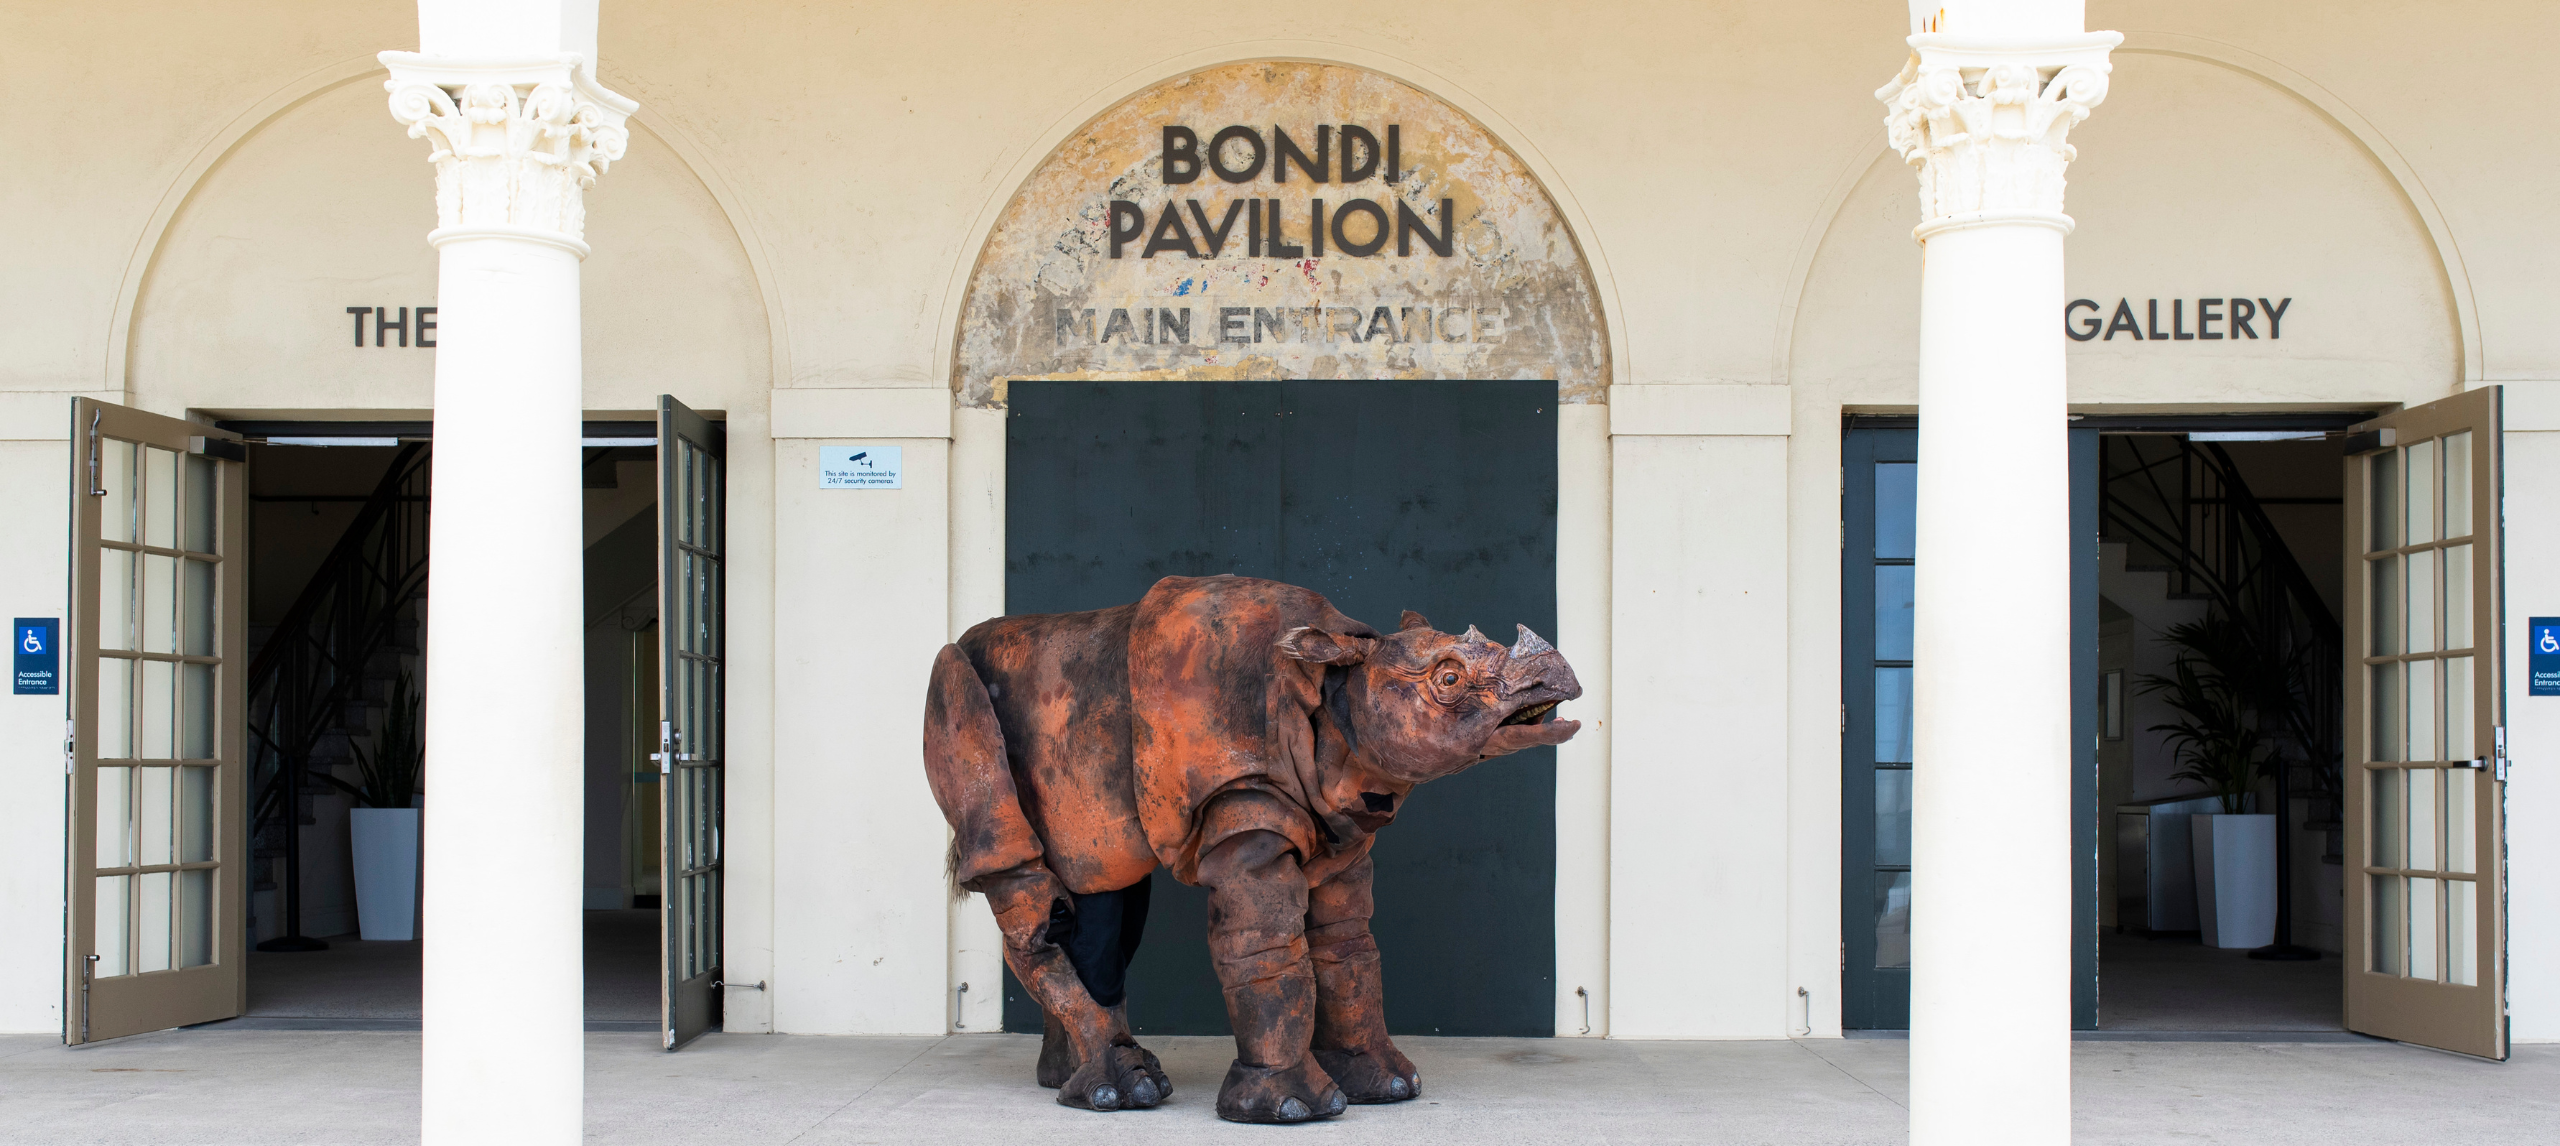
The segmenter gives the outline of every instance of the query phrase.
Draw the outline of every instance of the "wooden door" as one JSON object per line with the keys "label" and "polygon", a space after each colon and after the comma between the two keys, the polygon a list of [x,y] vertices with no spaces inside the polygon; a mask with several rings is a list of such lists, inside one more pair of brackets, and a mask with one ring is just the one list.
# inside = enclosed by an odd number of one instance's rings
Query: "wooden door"
{"label": "wooden door", "polygon": [[237,1016],[245,1007],[246,895],[244,453],[233,437],[214,428],[77,398],[71,438],[71,605],[68,629],[68,927],[64,1039],[73,1044]]}
{"label": "wooden door", "polygon": [[2345,1025],[2355,1031],[2496,1059],[2506,1058],[2503,845],[2504,760],[2501,586],[2500,388],[2486,387],[2358,425],[2346,458],[2347,875]]}

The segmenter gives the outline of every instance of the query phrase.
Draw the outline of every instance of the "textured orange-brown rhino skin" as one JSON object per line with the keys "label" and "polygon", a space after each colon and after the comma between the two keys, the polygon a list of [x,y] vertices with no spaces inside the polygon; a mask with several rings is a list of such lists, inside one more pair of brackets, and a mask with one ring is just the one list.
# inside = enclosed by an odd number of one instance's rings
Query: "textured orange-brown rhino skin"
{"label": "textured orange-brown rhino skin", "polygon": [[1170,1079],[1130,1035],[1123,1006],[1098,1003],[1084,975],[1118,976],[1134,939],[1079,966],[1060,943],[1074,934],[1079,909],[1140,884],[1159,863],[1179,880],[1209,887],[1208,939],[1239,1050],[1216,1099],[1221,1118],[1292,1123],[1341,1113],[1346,1103],[1398,1102],[1419,1095],[1419,1074],[1386,1034],[1372,912],[1370,844],[1416,785],[1526,747],[1562,743],[1579,729],[1553,711],[1581,691],[1565,658],[1524,626],[1510,648],[1478,633],[1442,634],[1410,610],[1392,635],[1350,619],[1313,591],[1268,580],[1165,577],[1137,603],[1088,612],[999,618],[977,625],[937,655],[927,696],[924,744],[929,786],[954,831],[954,878],[987,897],[1004,935],[1006,960],[1047,1016],[1040,1082],[1060,1088],[1060,1103],[1097,1110],[1148,1108],[1171,1096]]}

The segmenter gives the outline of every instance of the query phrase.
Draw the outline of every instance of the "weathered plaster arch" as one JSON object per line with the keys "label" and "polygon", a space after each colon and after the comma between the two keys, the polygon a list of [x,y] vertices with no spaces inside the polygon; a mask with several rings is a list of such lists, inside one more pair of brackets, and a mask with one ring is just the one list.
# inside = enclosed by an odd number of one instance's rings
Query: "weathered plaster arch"
{"label": "weathered plaster arch", "polygon": [[[998,406],[1010,377],[1553,377],[1567,402],[1604,402],[1613,351],[1594,273],[1574,229],[1541,178],[1473,114],[1376,68],[1318,60],[1267,57],[1194,67],[1113,101],[1072,130],[1031,167],[987,228],[954,315],[952,382],[962,406]],[[1169,187],[1157,161],[1166,124],[1192,127],[1204,151],[1225,124],[1291,129],[1301,147],[1312,144],[1315,124],[1358,123],[1383,136],[1389,122],[1402,127],[1400,183],[1273,183],[1268,172],[1235,184],[1208,177]],[[1191,208],[1240,223],[1218,243],[1218,256],[1143,255],[1143,238],[1111,255],[1112,201],[1138,203],[1152,232],[1168,208]],[[1372,256],[1314,255],[1310,199],[1370,200],[1398,231],[1399,240]],[[1273,207],[1304,255],[1280,258],[1245,246],[1263,218],[1237,219],[1238,204]],[[1407,207],[1425,223],[1410,247],[1402,235]],[[1147,331],[1115,333],[1115,319],[1143,314]],[[1179,314],[1184,326],[1157,334],[1154,319]],[[1434,227],[1454,249],[1440,256],[1429,241]]]}
{"label": "weathered plaster arch", "polygon": [[[378,82],[386,73],[376,57],[368,55],[341,60],[296,77],[238,113],[210,134],[167,186],[137,238],[118,286],[100,378],[103,389],[130,393],[136,307],[163,251],[172,225],[217,168],[239,148],[293,110],[351,84]],[[733,190],[691,135],[664,115],[644,105],[630,122],[666,146],[717,204],[754,275],[769,328],[771,374],[777,385],[789,377],[789,341],[767,250]],[[386,115],[384,128],[398,128]],[[427,183],[422,163],[420,187]]]}
{"label": "weathered plaster arch", "polygon": [[[2473,291],[2456,237],[2416,169],[2375,125],[2318,82],[2277,61],[2220,41],[2175,33],[2129,31],[2117,54],[2146,54],[2185,58],[2241,74],[2311,107],[2351,140],[2390,177],[2402,200],[2425,229],[2456,320],[2460,383],[2476,384],[2485,378],[2482,341]],[[1878,122],[1862,128],[1838,152],[1844,157],[1824,197],[1817,203],[1783,284],[1774,339],[1771,378],[1789,382],[1802,305],[1822,246],[1860,180],[1877,163],[1896,158],[1885,145]]]}

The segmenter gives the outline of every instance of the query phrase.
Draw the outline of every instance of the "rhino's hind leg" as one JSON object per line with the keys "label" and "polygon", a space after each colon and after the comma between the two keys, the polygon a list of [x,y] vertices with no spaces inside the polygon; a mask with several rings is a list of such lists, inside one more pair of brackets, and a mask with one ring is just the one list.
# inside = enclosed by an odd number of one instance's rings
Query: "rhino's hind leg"
{"label": "rhino's hind leg", "polygon": [[1317,985],[1317,1015],[1312,1046],[1315,1058],[1355,1105],[1407,1101],[1420,1095],[1419,1070],[1393,1045],[1384,1022],[1381,961],[1368,925],[1373,912],[1371,859],[1364,855],[1341,872],[1310,890],[1307,933]]}
{"label": "rhino's hind leg", "polygon": [[1078,1065],[1060,1087],[1060,1104],[1100,1110],[1153,1106],[1167,1090],[1114,1013],[1092,999],[1057,939],[1072,930],[1072,895],[1045,863],[1043,845],[1022,811],[1007,763],[1002,732],[982,683],[958,646],[946,646],[936,658],[927,699],[923,751],[929,784],[955,835],[953,875],[962,887],[985,895],[1003,933],[1006,963],[1062,1031]]}
{"label": "rhino's hind leg", "polygon": [[[1151,895],[1151,883],[1144,877],[1128,888],[1092,893],[1071,893],[1072,912],[1063,918],[1053,910],[1050,929],[1053,940],[1064,949],[1088,995],[1108,1012],[1115,1037],[1126,1042],[1126,971],[1141,938]],[[1044,1015],[1044,1040],[1036,1076],[1042,1087],[1060,1088],[1082,1062],[1058,1019]],[[1171,1096],[1172,1086],[1155,1055],[1138,1048],[1160,1101]]]}
{"label": "rhino's hind leg", "polygon": [[1238,1122],[1289,1123],[1339,1115],[1346,1107],[1346,1097],[1311,1054],[1318,993],[1305,938],[1307,887],[1295,844],[1277,832],[1253,828],[1228,834],[1218,831],[1222,811],[1234,812],[1239,802],[1270,798],[1254,792],[1234,792],[1220,797],[1210,810],[1212,844],[1199,861],[1201,881],[1209,887],[1209,944],[1235,1035],[1238,1054],[1223,1082],[1215,1106],[1220,1118]]}
{"label": "rhino's hind leg", "polygon": [[[975,880],[971,889],[986,894],[1004,936],[1006,962],[1016,977],[1042,1006],[1045,1022],[1055,1023],[1075,1067],[1057,1084],[1059,1104],[1103,1111],[1151,1107],[1161,1102],[1170,1090],[1152,1056],[1135,1044],[1120,1008],[1105,1008],[1093,999],[1057,939],[1071,932],[1071,896],[1045,865],[1035,862]],[[1061,1061],[1045,1044],[1039,1072],[1043,1086]]]}

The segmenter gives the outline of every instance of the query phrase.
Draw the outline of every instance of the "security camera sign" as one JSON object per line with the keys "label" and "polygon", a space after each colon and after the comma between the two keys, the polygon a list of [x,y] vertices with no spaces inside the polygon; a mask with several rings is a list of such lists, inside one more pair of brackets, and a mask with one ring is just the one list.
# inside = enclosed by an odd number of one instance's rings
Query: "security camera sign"
{"label": "security camera sign", "polygon": [[819,488],[824,489],[902,489],[902,447],[866,446],[821,446],[819,453]]}

